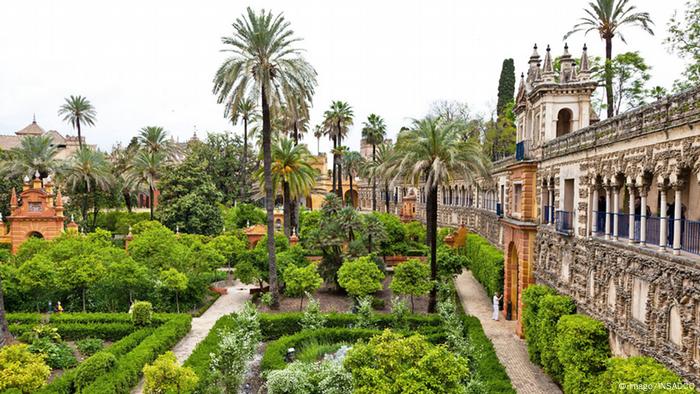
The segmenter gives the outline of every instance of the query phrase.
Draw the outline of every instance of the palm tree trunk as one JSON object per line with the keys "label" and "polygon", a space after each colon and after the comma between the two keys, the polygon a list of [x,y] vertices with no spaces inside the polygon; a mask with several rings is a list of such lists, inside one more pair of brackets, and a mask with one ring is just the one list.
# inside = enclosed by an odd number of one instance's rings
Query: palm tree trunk
{"label": "palm tree trunk", "polygon": [[271,164],[272,160],[271,153],[271,131],[270,110],[266,95],[265,86],[263,85],[261,91],[263,126],[262,134],[264,177],[265,197],[265,201],[267,217],[267,236],[268,262],[269,274],[268,281],[272,298],[271,308],[275,309],[279,308],[279,297],[277,283],[277,274],[274,235],[274,199],[271,172]]}
{"label": "palm tree trunk", "polygon": [[[377,206],[376,193],[376,180],[373,175],[372,184],[372,211],[376,211]],[[374,143],[372,146],[372,161],[376,163],[376,146]]]}
{"label": "palm tree trunk", "polygon": [[242,201],[247,201],[246,195],[247,169],[247,159],[248,137],[247,129],[248,127],[248,121],[247,117],[243,117],[244,124],[243,147],[242,163],[243,169],[242,167],[242,172],[241,189],[239,199]]}
{"label": "palm tree trunk", "polygon": [[122,195],[124,199],[126,208],[127,208],[127,212],[130,213],[132,212],[131,195],[130,193],[126,192],[122,192]]}
{"label": "palm tree trunk", "polygon": [[335,135],[333,138],[333,161],[332,178],[333,176],[332,185],[332,192],[336,194],[336,180],[337,158],[336,154],[337,142],[337,138]]}
{"label": "palm tree trunk", "polygon": [[386,213],[389,213],[390,209],[390,200],[389,187],[388,182],[385,182],[385,201]]}
{"label": "palm tree trunk", "polygon": [[320,155],[320,137],[317,137],[317,156]]}
{"label": "palm tree trunk", "polygon": [[605,78],[607,105],[607,114],[608,118],[613,117],[614,113],[613,102],[614,104],[612,81],[612,37],[605,37],[606,47],[606,51],[605,74]]}
{"label": "palm tree trunk", "polygon": [[98,198],[97,191],[96,187],[93,191],[93,214],[91,228],[93,231],[96,227],[96,223],[99,210]]}
{"label": "palm tree trunk", "polygon": [[4,302],[4,298],[2,288],[2,279],[0,276],[0,348],[10,342],[12,338],[8,328],[8,325],[5,314]]}
{"label": "palm tree trunk", "polygon": [[82,150],[82,140],[81,131],[80,120],[78,119],[76,119],[76,125],[78,137],[79,147],[80,150]]}
{"label": "palm tree trunk", "polygon": [[[430,252],[430,258],[431,280],[436,284],[437,276],[437,262],[436,258],[437,242],[437,189],[437,185],[431,186],[428,187],[427,204],[430,207],[427,216],[427,239],[429,240]],[[435,286],[433,286],[429,294],[429,298],[428,313],[434,313],[436,309],[437,290]]]}
{"label": "palm tree trunk", "polygon": [[293,209],[291,200],[290,195],[290,187],[288,181],[283,181],[283,204],[284,226],[284,232],[287,237],[291,237],[292,220],[291,218],[292,214],[291,209]]}
{"label": "palm tree trunk", "polygon": [[353,194],[353,179],[352,174],[349,174],[348,179],[349,177],[349,184],[350,196],[349,201],[350,199],[350,204],[348,204],[354,208],[355,208]]}
{"label": "palm tree trunk", "polygon": [[149,187],[149,197],[150,219],[151,221],[154,220],[154,189],[150,184]]}

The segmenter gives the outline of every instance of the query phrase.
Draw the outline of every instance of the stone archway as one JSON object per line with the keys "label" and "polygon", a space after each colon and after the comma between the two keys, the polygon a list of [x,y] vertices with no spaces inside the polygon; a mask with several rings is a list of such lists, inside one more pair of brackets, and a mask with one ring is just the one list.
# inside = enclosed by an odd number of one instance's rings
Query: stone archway
{"label": "stone archway", "polygon": [[512,319],[517,320],[518,319],[519,275],[519,260],[518,251],[515,242],[511,242],[508,248],[508,252],[505,269],[507,272],[507,276],[508,280],[506,282],[504,298],[504,308],[507,310],[508,301],[511,305]]}
{"label": "stone archway", "polygon": [[38,231],[32,231],[27,234],[26,238],[37,238],[42,239],[45,237]]}
{"label": "stone archway", "polygon": [[357,191],[358,190],[353,189],[351,194],[351,190],[347,190],[344,195],[344,200],[346,203],[350,201],[352,201],[352,205],[355,209],[356,208],[358,207],[359,195]]}

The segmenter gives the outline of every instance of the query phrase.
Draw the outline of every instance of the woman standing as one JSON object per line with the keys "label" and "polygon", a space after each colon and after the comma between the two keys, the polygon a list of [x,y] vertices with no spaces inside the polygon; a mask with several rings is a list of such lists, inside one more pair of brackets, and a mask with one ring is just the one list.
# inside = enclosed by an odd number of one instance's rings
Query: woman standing
{"label": "woman standing", "polygon": [[499,319],[500,308],[499,307],[499,303],[502,297],[503,296],[499,296],[498,292],[496,292],[493,297],[493,313],[492,320],[498,321]]}

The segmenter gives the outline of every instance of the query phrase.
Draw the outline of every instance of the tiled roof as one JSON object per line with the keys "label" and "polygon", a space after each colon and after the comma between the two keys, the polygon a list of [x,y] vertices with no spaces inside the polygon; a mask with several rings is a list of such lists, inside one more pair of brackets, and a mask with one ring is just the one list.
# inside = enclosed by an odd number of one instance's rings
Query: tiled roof
{"label": "tiled roof", "polygon": [[33,121],[33,122],[21,130],[16,132],[17,135],[41,135],[45,133],[45,130],[39,126],[36,122],[37,121]]}

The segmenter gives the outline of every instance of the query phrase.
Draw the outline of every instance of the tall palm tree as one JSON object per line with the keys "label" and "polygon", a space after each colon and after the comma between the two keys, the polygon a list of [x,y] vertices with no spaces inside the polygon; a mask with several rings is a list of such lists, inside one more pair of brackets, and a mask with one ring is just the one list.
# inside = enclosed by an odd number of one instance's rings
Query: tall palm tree
{"label": "tall palm tree", "polygon": [[317,156],[320,155],[320,138],[324,135],[324,131],[321,125],[318,125],[314,126],[314,136],[317,140]]}
{"label": "tall palm tree", "polygon": [[[366,142],[372,145],[372,160],[376,162],[376,145],[383,143],[386,133],[386,126],[383,118],[375,114],[370,114],[366,122],[363,123],[362,136]],[[372,210],[376,212],[376,181],[373,181],[372,186]]]}
{"label": "tall palm tree", "polygon": [[[324,116],[324,126],[326,133],[333,142],[333,150],[342,145],[342,139],[347,135],[349,128],[353,123],[353,117],[354,115],[352,107],[346,102],[340,101],[333,101],[329,110],[325,111]],[[336,192],[341,199],[343,198],[342,193],[342,170],[339,157],[334,152],[333,161],[333,192]]]}
{"label": "tall palm tree", "polygon": [[626,43],[625,39],[619,29],[624,26],[638,26],[651,35],[655,35],[650,26],[654,24],[648,12],[636,12],[636,7],[628,4],[630,0],[596,0],[589,3],[589,8],[583,10],[587,14],[564,36],[564,40],[574,33],[582,31],[586,34],[591,31],[598,31],[601,39],[605,41],[606,58],[605,67],[605,83],[607,103],[607,116],[611,118],[614,114],[613,102],[612,69],[612,41],[616,34]]}
{"label": "tall palm tree", "polygon": [[273,15],[268,11],[262,10],[256,13],[249,7],[244,15],[238,18],[233,24],[233,36],[223,37],[222,42],[228,47],[224,51],[230,54],[217,71],[214,80],[214,93],[218,94],[218,103],[226,101],[235,108],[244,98],[260,96],[262,116],[262,141],[265,200],[267,219],[269,283],[274,307],[279,305],[274,238],[274,194],[271,168],[272,162],[271,139],[271,109],[279,108],[285,101],[294,96],[300,96],[311,103],[316,83],[316,71],[301,55],[301,51],[294,46],[299,40],[282,14]]}
{"label": "tall palm tree", "polygon": [[308,130],[309,114],[310,104],[301,97],[297,97],[291,96],[283,109],[281,118],[283,130],[294,140],[295,144],[299,144],[299,141]]}
{"label": "tall palm tree", "polygon": [[33,176],[37,171],[43,179],[51,173],[60,173],[62,170],[62,164],[56,158],[58,151],[54,145],[50,137],[46,135],[39,136],[27,136],[21,139],[20,145],[9,150],[8,157],[10,158],[0,163],[0,168],[6,177],[13,178],[21,178],[25,176]]}
{"label": "tall palm tree", "polygon": [[[455,176],[460,176],[467,181],[471,180],[478,176],[487,174],[487,159],[482,153],[480,145],[473,140],[463,141],[464,125],[459,123],[447,122],[439,118],[429,117],[419,120],[414,120],[412,128],[399,134],[396,146],[397,153],[389,164],[397,169],[397,177],[416,185],[424,181],[427,194],[426,214],[427,230],[427,242],[430,246],[431,252],[431,280],[437,280],[437,191],[441,184],[448,183],[453,180]],[[435,311],[436,301],[436,287],[430,291],[429,311]]]}
{"label": "tall palm tree", "polygon": [[386,212],[390,212],[390,201],[389,186],[397,172],[394,157],[396,153],[394,147],[387,143],[381,143],[376,151],[376,155],[374,160],[366,163],[364,167],[364,173],[374,184],[378,181],[383,183],[383,191],[385,203],[385,208]]}
{"label": "tall palm tree", "polygon": [[336,188],[337,194],[341,200],[341,202],[344,202],[344,198],[342,182],[344,173],[342,167],[343,158],[345,154],[349,151],[348,147],[339,145],[332,150],[333,156],[338,159],[337,170],[336,177],[337,175],[337,186]]}
{"label": "tall palm tree", "polygon": [[[318,173],[310,164],[311,155],[305,144],[295,144],[292,139],[283,136],[273,141],[272,150],[272,162],[271,167],[273,186],[276,196],[278,189],[282,191],[284,203],[284,234],[291,237],[292,229],[296,227],[293,216],[294,204],[295,199],[308,195],[314,187]],[[261,184],[261,190],[264,185],[264,173],[259,170],[257,174]]]}
{"label": "tall palm tree", "polygon": [[234,126],[240,118],[243,122],[243,143],[242,166],[241,197],[242,199],[246,200],[246,196],[245,196],[247,188],[246,181],[247,183],[247,167],[248,145],[249,132],[248,127],[250,122],[258,116],[257,106],[255,101],[250,98],[245,98],[238,103],[238,104],[231,113],[231,119]]}
{"label": "tall palm tree", "polygon": [[136,189],[134,184],[128,175],[133,165],[134,159],[138,150],[138,142],[133,138],[131,143],[125,147],[119,145],[113,148],[109,155],[109,159],[111,163],[112,175],[115,182],[114,185],[121,194],[128,212],[132,213],[132,196]]}
{"label": "tall palm tree", "polygon": [[160,151],[150,153],[143,149],[138,151],[134,159],[133,165],[130,169],[129,176],[130,181],[138,187],[143,186],[147,187],[149,191],[150,209],[150,220],[154,220],[154,207],[155,191],[157,188],[157,181],[162,171],[164,166],[167,162],[164,152]]}
{"label": "tall palm tree", "polygon": [[168,136],[168,134],[163,127],[157,126],[147,126],[140,129],[137,138],[142,149],[151,154],[158,153],[162,153],[168,159],[174,158],[176,151],[176,147],[173,141]]}
{"label": "tall palm tree", "polygon": [[97,199],[97,192],[100,190],[105,191],[109,189],[113,182],[110,164],[105,154],[86,146],[75,152],[70,159],[63,177],[66,186],[75,194],[82,194],[83,198],[81,210],[83,222],[86,226],[88,222],[88,205],[91,194],[93,198],[93,210],[92,227],[95,227],[99,206]]}
{"label": "tall palm tree", "polygon": [[65,103],[59,108],[58,115],[63,116],[63,120],[69,122],[77,131],[78,136],[79,148],[83,146],[82,142],[81,125],[86,125],[93,126],[96,120],[96,111],[88,99],[82,96],[71,96],[65,99]]}
{"label": "tall palm tree", "polygon": [[346,204],[355,207],[355,200],[353,197],[354,193],[353,184],[354,177],[355,178],[364,166],[364,160],[360,153],[356,151],[351,151],[344,154],[343,159],[343,163],[345,175],[349,179],[350,197],[350,201],[346,201]]}

